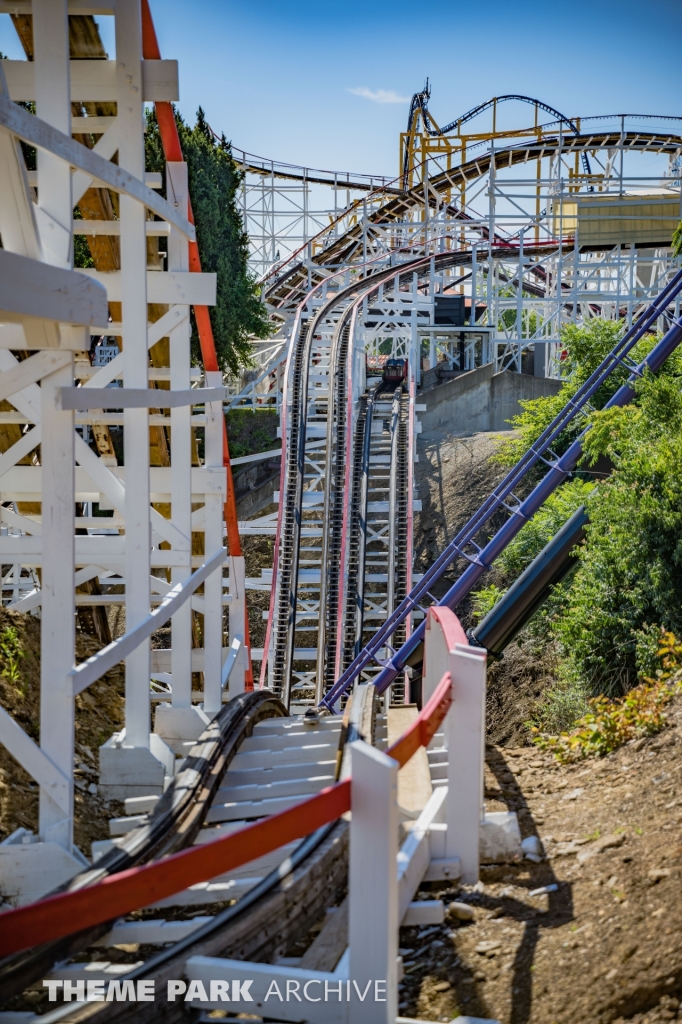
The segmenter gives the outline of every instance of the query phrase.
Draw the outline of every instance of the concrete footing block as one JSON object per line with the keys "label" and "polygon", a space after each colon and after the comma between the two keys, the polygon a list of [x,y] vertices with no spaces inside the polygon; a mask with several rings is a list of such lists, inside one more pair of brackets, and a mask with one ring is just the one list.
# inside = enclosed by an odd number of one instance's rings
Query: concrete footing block
{"label": "concrete footing block", "polygon": [[89,867],[89,862],[75,846],[71,852],[53,842],[43,842],[25,829],[19,829],[0,845],[0,895],[4,901],[16,907],[38,900],[55,888],[73,877],[85,868]]}
{"label": "concrete footing block", "polygon": [[185,708],[176,708],[166,704],[162,704],[157,707],[154,720],[155,733],[162,738],[168,747],[177,755],[186,755],[188,751],[183,745],[198,738],[210,723],[211,719],[200,706],[195,705]]}
{"label": "concrete footing block", "polygon": [[522,855],[521,844],[521,836],[516,812],[487,812],[480,826],[480,860],[482,864],[504,863],[520,859]]}
{"label": "concrete footing block", "polygon": [[100,778],[99,789],[102,796],[106,799],[124,800],[129,797],[163,795],[165,776],[173,777],[175,758],[174,753],[161,737],[152,732],[149,747],[137,747],[126,743],[125,729],[111,737],[100,749]]}

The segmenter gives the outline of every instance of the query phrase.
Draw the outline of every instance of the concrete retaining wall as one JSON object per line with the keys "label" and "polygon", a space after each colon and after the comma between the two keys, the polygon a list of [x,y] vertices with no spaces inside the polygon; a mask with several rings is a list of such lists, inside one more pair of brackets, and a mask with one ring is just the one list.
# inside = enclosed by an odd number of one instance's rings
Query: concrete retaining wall
{"label": "concrete retaining wall", "polygon": [[508,371],[494,373],[493,363],[481,367],[418,393],[417,402],[425,404],[428,410],[419,414],[423,432],[446,430],[450,432],[467,434],[482,431],[500,431],[513,429],[507,421],[522,411],[518,402],[556,394],[560,389],[561,383],[556,380]]}

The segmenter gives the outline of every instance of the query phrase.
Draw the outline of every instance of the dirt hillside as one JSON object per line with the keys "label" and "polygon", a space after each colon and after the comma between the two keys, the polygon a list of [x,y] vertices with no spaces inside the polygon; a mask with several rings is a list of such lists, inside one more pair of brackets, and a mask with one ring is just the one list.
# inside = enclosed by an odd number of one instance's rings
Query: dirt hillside
{"label": "dirt hillside", "polygon": [[[506,469],[489,461],[500,444],[501,434],[479,433],[462,437],[439,431],[418,436],[418,461],[414,472],[423,510],[415,516],[414,540],[416,571],[425,571],[505,475]],[[502,660],[489,663],[488,680],[487,728],[490,742],[518,745],[526,742],[527,731],[524,725],[545,688],[553,681],[556,664],[555,652],[547,649],[540,658],[526,647],[523,631],[506,650]],[[466,629],[475,624],[470,602],[465,601],[457,611]],[[454,576],[448,574],[446,582],[434,587],[433,592],[438,596],[443,595]],[[491,572],[483,581],[484,585],[496,580]]]}
{"label": "dirt hillside", "polygon": [[[450,1021],[457,1013],[500,1020],[501,1024],[644,1024],[682,1019],[682,808],[680,777],[682,767],[682,700],[678,699],[670,711],[668,727],[657,737],[635,741],[604,758],[561,767],[548,756],[528,748],[488,748],[486,760],[486,810],[516,809],[524,836],[538,835],[544,849],[543,860],[484,868],[478,886],[446,891],[440,898],[465,902],[473,908],[474,920],[467,922],[451,918],[445,927],[402,929],[400,943],[406,973],[401,989],[401,1013],[428,1021]],[[543,887],[555,887],[549,894],[532,894]]]}
{"label": "dirt hillside", "polygon": [[[121,804],[102,800],[98,792],[99,746],[123,725],[124,691],[123,667],[117,666],[76,698],[75,793],[75,843],[89,858],[91,841],[109,838],[108,820],[121,812]],[[30,615],[22,615],[0,607],[0,705],[11,714],[35,741],[39,736],[40,696],[40,620]],[[0,841],[20,827],[37,832],[38,814],[38,785],[0,744]],[[96,639],[77,633],[77,657],[82,660],[97,652],[100,646]]]}

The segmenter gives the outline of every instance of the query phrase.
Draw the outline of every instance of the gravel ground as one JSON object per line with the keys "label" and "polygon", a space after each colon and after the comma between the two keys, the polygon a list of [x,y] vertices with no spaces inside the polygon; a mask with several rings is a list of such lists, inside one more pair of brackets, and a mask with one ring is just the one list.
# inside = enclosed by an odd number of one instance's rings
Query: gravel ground
{"label": "gravel ground", "polygon": [[[440,898],[465,902],[473,908],[474,919],[467,923],[450,916],[444,927],[402,929],[400,942],[406,974],[401,989],[401,1013],[428,1021],[449,1021],[458,1014],[497,1019],[503,1024],[618,1024],[628,1020],[641,1024],[682,1019],[682,894],[679,887],[682,870],[682,701],[677,701],[670,712],[669,724],[659,736],[629,744],[605,758],[563,767],[533,749],[489,747],[486,758],[486,809],[517,809],[523,836],[538,835],[544,849],[543,860],[483,868],[478,886],[443,891]],[[549,894],[531,895],[532,890],[551,885],[558,887]],[[422,893],[433,900],[434,891]]]}

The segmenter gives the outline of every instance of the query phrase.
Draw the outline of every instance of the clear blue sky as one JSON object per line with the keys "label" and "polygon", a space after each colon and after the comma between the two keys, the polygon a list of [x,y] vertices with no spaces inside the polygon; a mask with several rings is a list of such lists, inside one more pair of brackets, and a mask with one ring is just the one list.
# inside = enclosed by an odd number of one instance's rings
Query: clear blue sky
{"label": "clear blue sky", "polygon": [[319,167],[391,174],[397,171],[398,137],[407,120],[407,103],[380,103],[348,91],[354,88],[411,97],[429,75],[432,85],[431,111],[441,124],[496,94],[521,93],[538,97],[569,116],[621,112],[682,114],[682,1],[664,0],[652,6],[634,0],[577,0],[545,3],[492,0],[477,3],[445,2],[339,0],[237,0],[150,0],[163,55],[181,60],[181,111],[189,118],[201,103],[215,132],[223,132],[237,146],[268,157]]}
{"label": "clear blue sky", "polygon": [[[150,0],[163,55],[180,59],[181,112],[190,119],[201,103],[214,130],[250,152],[308,166],[392,174],[397,172],[398,137],[405,124],[408,106],[405,102],[378,102],[348,90],[382,91],[406,98],[421,88],[428,75],[432,84],[431,110],[441,124],[494,95],[519,92],[539,97],[569,116],[622,112],[682,114],[682,0],[665,0],[647,5],[638,0],[573,0],[569,2],[443,2],[336,0]],[[1,18],[0,48],[8,52],[7,38],[8,16]],[[101,18],[104,36],[110,46],[109,18]]]}

